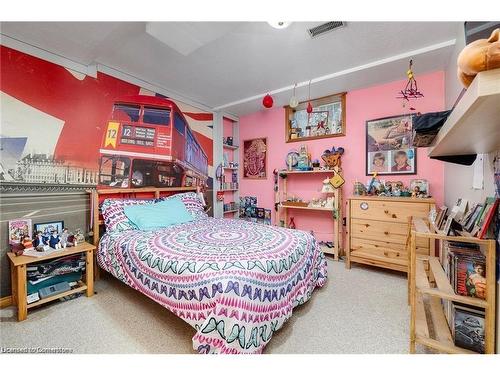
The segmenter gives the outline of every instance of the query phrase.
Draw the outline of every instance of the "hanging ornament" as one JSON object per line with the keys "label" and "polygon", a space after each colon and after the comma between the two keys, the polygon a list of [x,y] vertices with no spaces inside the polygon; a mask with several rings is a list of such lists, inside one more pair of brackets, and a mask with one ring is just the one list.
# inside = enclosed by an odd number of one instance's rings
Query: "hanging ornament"
{"label": "hanging ornament", "polygon": [[297,107],[299,103],[297,98],[296,95],[296,88],[297,84],[295,84],[293,89],[293,93],[291,99],[290,97],[289,105],[291,108],[295,108]]}
{"label": "hanging ornament", "polygon": [[307,113],[311,113],[313,112],[313,108],[310,102],[308,102],[307,109],[306,108]]}
{"label": "hanging ornament", "polygon": [[[410,99],[416,99],[421,98],[425,95],[418,90],[418,86],[412,70],[413,61],[411,59],[409,63],[409,68],[406,73],[407,77],[408,77],[408,81],[404,89],[399,92],[397,98],[406,100],[408,103]],[[402,106],[405,107],[405,105]]]}
{"label": "hanging ornament", "polygon": [[309,114],[313,112],[313,108],[311,102],[311,80],[309,81],[308,90],[308,103],[307,108],[306,110]]}
{"label": "hanging ornament", "polygon": [[273,105],[273,101],[274,103],[272,96],[270,94],[266,94],[263,99],[262,103],[265,108],[271,108]]}

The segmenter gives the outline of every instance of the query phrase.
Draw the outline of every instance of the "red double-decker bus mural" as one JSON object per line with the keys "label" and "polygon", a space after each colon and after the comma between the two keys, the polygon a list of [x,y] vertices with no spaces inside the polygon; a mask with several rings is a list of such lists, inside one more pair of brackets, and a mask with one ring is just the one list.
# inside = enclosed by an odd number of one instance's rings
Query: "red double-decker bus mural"
{"label": "red double-decker bus mural", "polygon": [[208,160],[207,156],[193,134],[188,123],[180,110],[173,101],[157,97],[141,95],[136,95],[118,99],[115,103],[104,133],[102,147],[100,151],[99,185],[106,187],[141,187],[145,186],[166,187],[195,186],[205,188],[207,183],[208,175]]}

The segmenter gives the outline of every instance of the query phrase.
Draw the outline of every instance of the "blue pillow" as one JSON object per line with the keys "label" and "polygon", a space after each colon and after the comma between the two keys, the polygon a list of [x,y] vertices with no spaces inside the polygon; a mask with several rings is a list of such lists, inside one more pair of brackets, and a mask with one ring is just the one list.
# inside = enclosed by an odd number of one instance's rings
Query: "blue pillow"
{"label": "blue pillow", "polygon": [[152,204],[138,205],[125,206],[124,209],[125,214],[132,223],[140,230],[152,230],[167,227],[188,222],[195,220],[187,210],[183,202],[178,198],[176,199],[171,199]]}

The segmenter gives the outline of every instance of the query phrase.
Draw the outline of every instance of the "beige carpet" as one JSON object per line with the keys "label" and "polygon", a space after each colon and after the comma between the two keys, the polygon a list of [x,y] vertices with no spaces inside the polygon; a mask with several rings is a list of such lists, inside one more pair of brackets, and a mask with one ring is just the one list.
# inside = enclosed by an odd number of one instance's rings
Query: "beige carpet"
{"label": "beige carpet", "polygon": [[[55,347],[70,348],[76,353],[193,353],[191,338],[195,332],[190,326],[154,302],[111,277],[107,277],[96,284],[97,294],[91,298],[81,297],[71,301],[55,303],[32,310],[26,321],[16,322],[14,307],[0,310],[0,346],[5,347]],[[344,264],[329,260],[329,279],[326,286],[317,290],[309,302],[295,309],[292,318],[273,337],[264,352],[269,354],[276,353],[408,353],[409,309],[407,305],[406,279],[402,274],[374,268],[355,266],[350,270],[345,269]]]}

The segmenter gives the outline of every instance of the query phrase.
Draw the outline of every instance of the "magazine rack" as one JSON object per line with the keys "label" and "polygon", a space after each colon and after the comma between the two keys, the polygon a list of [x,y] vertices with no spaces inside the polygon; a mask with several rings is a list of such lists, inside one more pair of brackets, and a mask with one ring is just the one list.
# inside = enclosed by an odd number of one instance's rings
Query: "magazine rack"
{"label": "magazine rack", "polygon": [[[443,306],[441,301],[457,302],[466,305],[483,308],[485,309],[485,321],[484,325],[485,341],[485,354],[495,354],[495,308],[496,285],[495,274],[496,265],[495,254],[495,240],[482,240],[474,237],[448,236],[442,233],[437,233],[433,226],[429,227],[422,219],[414,219],[410,239],[410,250],[409,289],[411,310],[410,329],[410,353],[415,353],[417,343],[443,353],[458,354],[477,354],[476,352],[456,346],[452,337]],[[439,257],[431,256],[424,256],[416,254],[416,241],[418,237],[444,241],[474,243],[479,245],[485,255],[486,267],[486,299],[464,296],[456,294],[444,270]],[[442,261],[447,263],[447,258]]]}

